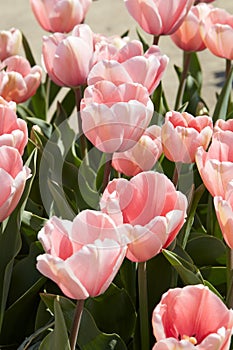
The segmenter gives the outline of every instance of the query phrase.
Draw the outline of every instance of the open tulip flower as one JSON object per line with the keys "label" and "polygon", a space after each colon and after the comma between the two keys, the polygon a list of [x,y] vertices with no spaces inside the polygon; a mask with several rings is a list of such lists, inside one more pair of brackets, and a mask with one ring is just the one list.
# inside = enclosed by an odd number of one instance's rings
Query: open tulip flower
{"label": "open tulip flower", "polygon": [[153,312],[152,322],[154,334],[156,338],[157,342],[152,350],[179,350],[183,349],[194,350],[228,350],[230,345],[231,337],[233,329],[233,311],[228,309],[218,297],[206,287],[202,285],[190,285],[182,288],[176,288],[168,290],[162,297],[160,302],[155,308]]}
{"label": "open tulip flower", "polygon": [[6,219],[12,212],[16,207],[20,199],[24,189],[26,181],[30,175],[30,169],[23,165],[22,159],[17,149],[9,146],[0,146],[0,179],[1,187],[0,210],[0,222]]}
{"label": "open tulip flower", "polygon": [[42,28],[47,31],[52,32],[70,32],[74,27],[74,26],[82,23],[85,17],[89,7],[91,3],[91,0],[51,0],[30,0],[31,7],[36,19]]}
{"label": "open tulip flower", "polygon": [[127,176],[134,176],[139,173],[143,171],[147,171],[152,169],[156,162],[162,154],[161,133],[161,127],[153,125],[148,127],[135,146],[124,152],[117,152],[113,154],[112,161],[112,167],[119,172],[124,174]]}
{"label": "open tulip flower", "polygon": [[231,60],[233,59],[233,51],[232,47],[233,33],[233,15],[229,14],[226,10],[218,8],[213,8],[202,22],[201,30],[201,34],[204,42],[207,48],[216,56]]}
{"label": "open tulip flower", "polygon": [[233,132],[226,130],[228,131],[214,133],[209,149],[206,152],[202,146],[199,147],[196,154],[196,163],[203,182],[208,190],[212,196],[221,196],[225,199],[225,194],[228,184],[233,178]]}
{"label": "open tulip flower", "polygon": [[1,62],[0,81],[0,94],[5,100],[9,101],[13,101],[17,103],[21,103],[24,102],[34,95],[41,82],[42,76],[42,68],[37,65],[31,67],[29,61],[23,57],[18,55],[14,55],[7,58]]}
{"label": "open tulip flower", "polygon": [[17,148],[20,154],[22,155],[25,147],[28,141],[28,134],[27,125],[25,121],[17,117],[16,110],[16,105],[13,101],[9,102],[5,101],[1,96],[0,99],[0,146],[6,145],[11,146]]}
{"label": "open tulip flower", "polygon": [[84,97],[81,102],[81,114],[83,131],[87,138],[100,150],[107,153],[120,152],[125,151],[133,147],[140,138],[151,120],[153,112],[153,105],[146,88],[139,84],[127,83],[116,86],[112,82],[103,80],[85,88]]}
{"label": "open tulip flower", "polygon": [[107,80],[112,82],[117,85],[130,82],[139,83],[146,87],[150,94],[152,94],[160,82],[167,66],[168,62],[168,57],[162,54],[158,46],[152,45],[143,55],[141,51],[143,49],[135,41],[122,48],[122,50],[118,54],[118,60],[114,59],[104,59],[94,64],[88,76],[87,84],[92,85],[101,80]]}
{"label": "open tulip flower", "polygon": [[195,117],[190,114],[185,112],[181,113],[174,111],[166,112],[165,121],[162,127],[161,138],[162,139],[163,151],[166,157],[170,160],[174,162],[191,163],[195,163],[195,155],[198,147],[203,145],[203,149],[206,150],[210,142],[213,130],[213,127],[211,118],[207,116],[201,116]]}
{"label": "open tulip flower", "polygon": [[152,34],[156,36],[163,35],[169,35],[176,31],[183,21],[189,10],[193,4],[194,0],[167,0],[165,5],[164,0],[125,0],[126,7],[132,17],[135,19],[145,32]]}
{"label": "open tulip flower", "polygon": [[73,221],[63,220],[53,217],[48,221],[39,233],[38,237],[44,248],[45,254],[37,256],[37,267],[40,272],[55,282],[61,289],[65,295],[71,298],[81,300],[86,299],[90,296],[97,296],[105,291],[112,281],[119,269],[125,257],[127,247],[121,238],[125,236],[125,226],[117,227],[112,219],[105,214],[100,212],[88,210],[84,210],[75,217]]}
{"label": "open tulip flower", "polygon": [[3,60],[10,56],[16,55],[20,53],[19,52],[22,42],[22,34],[20,30],[15,28],[11,28],[10,30],[4,30],[0,31],[0,60]]}
{"label": "open tulip flower", "polygon": [[45,67],[50,78],[59,86],[76,87],[86,83],[87,76],[90,70],[93,51],[93,34],[89,26],[85,24],[81,24],[74,27],[71,34],[67,36],[67,35],[60,33],[55,33],[49,37],[45,36],[43,38],[43,44],[42,51]]}
{"label": "open tulip flower", "polygon": [[175,238],[185,221],[187,205],[187,200],[184,194],[176,190],[172,182],[163,174],[148,171],[140,173],[129,180],[123,179],[115,179],[110,182],[106,188],[101,199],[100,204],[102,211],[110,215],[118,225],[127,224],[131,224],[131,229],[128,235],[129,243],[128,245],[127,258],[133,261],[142,262],[148,260],[158,254],[164,248],[168,247]]}

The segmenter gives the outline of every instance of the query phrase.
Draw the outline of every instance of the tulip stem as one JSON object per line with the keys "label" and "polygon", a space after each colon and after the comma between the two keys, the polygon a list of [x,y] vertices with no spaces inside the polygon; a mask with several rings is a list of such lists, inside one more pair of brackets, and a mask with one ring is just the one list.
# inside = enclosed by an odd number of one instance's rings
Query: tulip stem
{"label": "tulip stem", "polygon": [[102,190],[104,191],[107,186],[110,179],[111,166],[112,160],[112,154],[110,153],[106,153],[106,160],[104,172],[103,183]]}
{"label": "tulip stem", "polygon": [[78,300],[77,303],[75,312],[73,322],[71,331],[70,336],[70,346],[71,350],[75,350],[76,346],[77,339],[80,326],[81,318],[84,306],[84,300]]}
{"label": "tulip stem", "polygon": [[153,45],[158,45],[159,40],[160,36],[154,36],[153,39]]}
{"label": "tulip stem", "polygon": [[[227,59],[226,60],[226,64],[225,75],[226,81],[231,71],[231,60]],[[228,113],[230,112],[231,102],[231,94],[230,94],[228,102]]]}
{"label": "tulip stem", "polygon": [[78,128],[79,133],[80,145],[81,156],[82,160],[84,160],[87,165],[89,164],[88,157],[87,141],[82,129],[82,125],[80,109],[80,104],[82,96],[81,95],[81,89],[82,88],[78,87],[73,90],[75,95],[76,107],[77,112]]}
{"label": "tulip stem", "polygon": [[177,92],[177,94],[175,104],[175,108],[173,109],[177,110],[180,106],[181,100],[184,92],[185,84],[187,77],[190,65],[191,59],[191,52],[185,52],[184,50],[183,55],[183,70],[181,74],[179,86]]}
{"label": "tulip stem", "polygon": [[227,246],[227,292],[226,303],[229,308],[233,308],[233,250]]}
{"label": "tulip stem", "polygon": [[150,350],[149,329],[148,308],[148,304],[147,283],[147,271],[146,262],[139,262],[138,265],[138,278],[139,300],[139,310],[140,324],[141,346],[141,350]]}

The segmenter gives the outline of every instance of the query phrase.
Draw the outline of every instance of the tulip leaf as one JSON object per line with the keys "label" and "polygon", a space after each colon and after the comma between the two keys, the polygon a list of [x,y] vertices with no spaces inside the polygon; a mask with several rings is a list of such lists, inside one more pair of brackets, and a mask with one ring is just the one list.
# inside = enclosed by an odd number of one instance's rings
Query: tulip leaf
{"label": "tulip leaf", "polygon": [[22,32],[22,42],[25,54],[25,55],[31,66],[34,66],[36,63],[34,58],[29,44],[24,34]]}
{"label": "tulip leaf", "polygon": [[137,34],[139,39],[141,42],[142,43],[144,52],[145,52],[149,49],[149,45],[143,37],[140,32],[138,28],[137,27],[136,32]]}
{"label": "tulip leaf", "polygon": [[179,274],[184,284],[199,284],[204,282],[200,272],[195,265],[194,265],[183,259],[176,254],[168,250],[164,249],[162,252],[167,259]]}
{"label": "tulip leaf", "polygon": [[[105,293],[100,296],[96,298],[88,299],[86,303],[86,307],[92,315],[98,327],[103,331],[107,333],[113,332],[118,334],[126,343],[128,343],[133,334],[135,326],[136,318],[136,314],[134,306],[128,294],[123,288],[119,288],[112,283]],[[122,305],[119,309],[116,305]]]}
{"label": "tulip leaf", "polygon": [[219,96],[214,110],[213,117],[213,122],[216,122],[216,120],[221,119],[226,120],[227,116],[228,104],[230,96],[232,90],[233,72],[233,66],[226,80],[221,92]]}
{"label": "tulip leaf", "polygon": [[39,348],[39,350],[55,349],[58,350],[71,350],[70,346],[68,334],[64,317],[59,301],[59,296],[57,296],[54,300],[54,308],[53,306],[54,312],[55,322],[54,329],[51,333],[46,336],[42,342]]}
{"label": "tulip leaf", "polygon": [[226,263],[226,247],[223,242],[219,239],[213,236],[209,235],[199,235],[193,238],[188,241],[186,249],[187,253],[190,255],[194,262],[198,266],[214,266]]}

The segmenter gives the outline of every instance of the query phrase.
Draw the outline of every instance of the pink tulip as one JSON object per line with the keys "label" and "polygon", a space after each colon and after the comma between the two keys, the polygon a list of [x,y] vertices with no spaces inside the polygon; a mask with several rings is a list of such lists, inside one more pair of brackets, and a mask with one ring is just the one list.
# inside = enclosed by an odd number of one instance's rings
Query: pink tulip
{"label": "pink tulip", "polygon": [[5,100],[9,101],[13,101],[17,103],[24,102],[34,95],[41,82],[42,74],[42,68],[36,65],[31,68],[28,60],[21,56],[15,55],[8,58],[1,62],[0,81],[0,94]]}
{"label": "pink tulip", "polygon": [[155,164],[162,153],[161,134],[161,127],[153,125],[146,129],[146,130],[134,147],[133,147],[127,151],[114,153],[112,159],[112,167],[119,172],[124,174],[127,176],[134,176],[139,173],[143,171],[147,171],[152,169]]}
{"label": "pink tulip", "polygon": [[212,196],[220,196],[225,197],[225,193],[229,182],[233,179],[233,133],[230,131],[225,131],[223,132],[218,132],[213,135],[212,142],[207,152],[206,153],[203,147],[199,147],[196,154],[196,162],[199,172],[204,183],[208,190]]}
{"label": "pink tulip", "polygon": [[114,179],[107,185],[100,202],[100,206],[102,211],[110,215],[117,225],[128,224],[128,245],[127,258],[133,261],[145,261],[160,253],[162,249],[167,247],[175,238],[183,224],[186,216],[187,202],[185,195],[176,190],[172,182],[163,174],[148,171],[140,173],[134,177],[129,182],[125,179]]}
{"label": "pink tulip", "polygon": [[142,43],[138,40],[134,40],[130,41],[128,37],[121,38],[120,36],[105,37],[105,36],[98,34],[94,34],[94,46],[95,48],[92,63],[94,66],[98,61],[107,60],[113,60],[117,61],[121,63],[133,57],[138,56],[143,56],[143,48]]}
{"label": "pink tulip", "polygon": [[13,101],[9,102],[5,101],[1,96],[0,98],[0,146],[7,145],[18,149],[19,153],[22,155],[25,147],[28,141],[28,134],[27,125],[25,121],[17,117],[16,110],[16,105]]}
{"label": "pink tulip", "polygon": [[219,119],[215,122],[214,127],[214,133],[220,132],[223,131],[228,131],[226,130],[233,132],[233,119],[229,119],[225,121],[226,120],[220,119]]}
{"label": "pink tulip", "polygon": [[23,161],[17,149],[7,146],[0,146],[0,181],[1,185],[0,208],[0,222],[6,219],[13,211],[16,207],[20,199],[24,189],[27,178],[30,176],[30,169],[23,165]]}
{"label": "pink tulip", "polygon": [[67,220],[63,220],[53,217],[48,221],[39,233],[38,237],[44,248],[45,254],[37,256],[37,268],[41,273],[55,282],[61,289],[66,296],[75,299],[84,299],[102,294],[108,287],[112,281],[121,265],[125,256],[127,247],[122,240],[125,234],[125,226],[117,227],[112,219],[105,214],[97,211],[85,210],[77,215],[72,222]]}
{"label": "pink tulip", "polygon": [[232,231],[233,217],[233,181],[232,181],[228,184],[225,195],[225,200],[222,196],[218,196],[214,197],[214,204],[217,218],[224,238],[228,246],[233,249],[233,235]]}
{"label": "pink tulip", "polygon": [[91,61],[93,53],[93,34],[89,26],[85,24],[81,24],[74,27],[71,35],[67,36],[61,33],[56,33],[48,37],[44,36],[42,51],[45,67],[50,78],[59,86],[76,87],[86,83],[87,76],[91,67]]}
{"label": "pink tulip", "polygon": [[112,82],[117,85],[130,82],[139,83],[146,87],[151,95],[160,82],[168,63],[168,58],[166,55],[162,55],[158,46],[154,45],[147,50],[144,55],[139,54],[139,45],[131,42],[131,46],[123,47],[119,53],[117,59],[120,61],[112,60],[103,60],[95,64],[88,75],[88,84],[92,85],[101,80],[107,80]]}
{"label": "pink tulip", "polygon": [[162,297],[160,303],[154,308],[152,319],[152,324],[155,337],[157,341],[152,350],[179,350],[183,349],[194,350],[228,350],[230,347],[231,336],[233,328],[233,311],[228,309],[218,296],[209,290],[209,288],[202,285],[191,285],[181,288],[176,288],[168,290]]}
{"label": "pink tulip", "polygon": [[194,0],[167,0],[166,3],[162,0],[125,0],[126,7],[132,17],[135,19],[145,32],[152,34],[156,36],[163,35],[169,35],[176,31],[182,23],[189,10],[193,4]]}
{"label": "pink tulip", "polygon": [[171,35],[171,38],[176,45],[181,49],[185,51],[200,51],[205,50],[206,46],[202,39],[200,31],[200,24],[201,22],[209,12],[212,6],[201,3],[195,6],[192,6],[189,12],[184,21],[177,31]]}
{"label": "pink tulip", "polygon": [[74,27],[74,26],[82,23],[85,17],[89,7],[92,1],[90,0],[30,0],[31,7],[34,14],[38,22],[43,29],[50,32],[70,32]]}
{"label": "pink tulip", "polygon": [[206,149],[211,139],[213,126],[211,118],[207,116],[202,116],[194,117],[190,114],[185,112],[181,113],[172,111],[166,113],[165,119],[165,123],[162,127],[162,131],[161,135],[163,147],[163,151],[166,157],[170,160],[174,162],[191,163],[195,162],[195,155],[198,147],[202,145],[204,149]]}
{"label": "pink tulip", "polygon": [[18,54],[22,43],[22,35],[19,29],[12,28],[9,30],[4,30],[0,31],[0,60],[3,60],[10,56]]}
{"label": "pink tulip", "polygon": [[92,86],[87,87],[84,93],[84,97],[81,102],[81,114],[83,131],[87,138],[99,149],[103,152],[111,153],[116,152],[121,152],[133,147],[140,138],[151,120],[153,112],[153,104],[149,97],[148,90],[139,84],[128,83],[117,86],[108,81],[101,81]]}
{"label": "pink tulip", "polygon": [[202,22],[201,35],[202,33],[203,40],[206,46],[214,55],[231,60],[233,59],[233,49],[232,45],[233,37],[233,16],[223,9],[217,8],[213,8]]}

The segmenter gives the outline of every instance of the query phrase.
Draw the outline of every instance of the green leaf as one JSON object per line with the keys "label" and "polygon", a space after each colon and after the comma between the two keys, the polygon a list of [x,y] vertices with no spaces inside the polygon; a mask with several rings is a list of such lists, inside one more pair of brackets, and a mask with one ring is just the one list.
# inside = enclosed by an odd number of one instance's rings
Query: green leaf
{"label": "green leaf", "polygon": [[22,34],[22,42],[25,54],[25,55],[27,59],[30,63],[31,66],[34,66],[36,63],[34,58],[29,44],[24,34]]}
{"label": "green leaf", "polygon": [[[107,333],[116,333],[127,343],[133,335],[135,326],[136,318],[136,314],[134,306],[132,303],[131,299],[125,290],[119,288],[113,284],[111,285],[104,294],[96,298],[88,299],[86,303],[86,307],[90,312],[95,320],[98,327],[103,331]],[[121,307],[116,307],[116,305],[121,305]]]}
{"label": "green leaf", "polygon": [[228,107],[229,98],[232,90],[233,72],[233,67],[232,67],[227,79],[226,80],[221,92],[218,98],[213,115],[213,122],[216,122],[217,119],[221,119],[226,120]]}
{"label": "green leaf", "polygon": [[197,268],[196,266],[181,258],[176,254],[168,250],[164,249],[162,252],[167,259],[176,270],[180,276],[184,284],[188,285],[189,284],[199,284],[204,282],[200,272]]}
{"label": "green leaf", "polygon": [[71,350],[70,346],[68,334],[64,317],[59,301],[59,296],[56,296],[58,297],[54,299],[54,308],[55,324],[54,329],[51,333],[47,335],[40,345],[39,350],[46,350],[50,349],[63,350]]}

